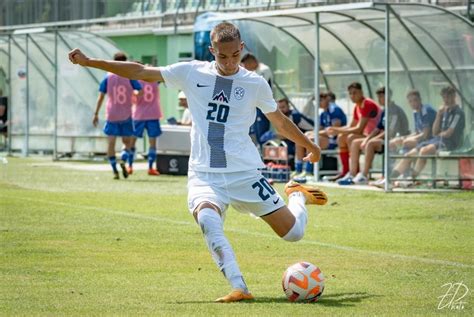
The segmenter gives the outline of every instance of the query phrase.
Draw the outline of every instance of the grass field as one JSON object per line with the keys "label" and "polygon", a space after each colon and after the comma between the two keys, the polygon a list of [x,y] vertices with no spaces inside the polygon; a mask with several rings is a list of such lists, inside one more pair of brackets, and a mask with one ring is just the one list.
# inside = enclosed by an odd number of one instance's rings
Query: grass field
{"label": "grass field", "polygon": [[[323,207],[309,207],[309,221],[305,237],[301,242],[291,244],[278,238],[264,222],[229,209],[224,229],[233,246],[247,282],[256,299],[254,303],[216,304],[213,300],[229,291],[228,285],[211,260],[199,229],[187,211],[185,178],[165,176],[152,178],[139,171],[128,180],[114,181],[111,173],[71,169],[55,166],[49,160],[9,158],[9,163],[0,166],[0,315],[152,315],[175,316],[190,315],[249,316],[388,315],[474,315],[472,293],[463,298],[463,310],[438,309],[439,297],[448,291],[444,284],[462,282],[469,288],[474,289],[474,192],[440,194],[389,194],[338,189],[327,189],[331,203]],[[294,304],[287,301],[281,288],[281,275],[288,266],[302,259],[318,265],[327,276],[325,293],[317,304]],[[284,186],[276,185],[280,193]]]}

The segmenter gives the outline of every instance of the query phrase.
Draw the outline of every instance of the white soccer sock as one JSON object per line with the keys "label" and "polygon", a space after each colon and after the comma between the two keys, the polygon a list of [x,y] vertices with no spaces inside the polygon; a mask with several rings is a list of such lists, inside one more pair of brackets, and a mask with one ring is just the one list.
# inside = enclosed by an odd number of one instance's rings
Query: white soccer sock
{"label": "white soccer sock", "polygon": [[219,268],[231,285],[232,289],[241,289],[248,293],[248,290],[236,260],[234,252],[223,231],[223,223],[220,215],[214,210],[209,208],[201,209],[198,214],[197,219],[205,238],[207,244],[213,258]]}
{"label": "white soccer sock", "polygon": [[288,207],[290,211],[295,217],[295,223],[289,231],[283,238],[284,240],[292,242],[299,241],[304,235],[306,225],[307,221],[307,212],[305,204],[306,203],[306,199],[303,193],[299,192],[293,192],[289,197]]}

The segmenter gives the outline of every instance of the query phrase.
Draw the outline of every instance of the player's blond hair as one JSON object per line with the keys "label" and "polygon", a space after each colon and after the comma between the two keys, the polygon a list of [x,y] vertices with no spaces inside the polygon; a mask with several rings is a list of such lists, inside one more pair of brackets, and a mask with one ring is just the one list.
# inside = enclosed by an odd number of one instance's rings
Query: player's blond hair
{"label": "player's blond hair", "polygon": [[240,32],[238,28],[233,24],[228,22],[222,22],[218,24],[212,29],[212,30],[210,35],[212,44],[213,43],[218,43],[231,42],[235,40],[241,40]]}

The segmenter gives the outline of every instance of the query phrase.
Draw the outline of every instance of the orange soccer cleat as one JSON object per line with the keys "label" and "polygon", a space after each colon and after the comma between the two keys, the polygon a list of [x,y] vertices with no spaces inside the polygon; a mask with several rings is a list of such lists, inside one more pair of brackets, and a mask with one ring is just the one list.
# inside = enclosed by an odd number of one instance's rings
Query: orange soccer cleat
{"label": "orange soccer cleat", "polygon": [[133,173],[133,168],[134,167],[131,166],[127,167],[127,171],[129,175],[132,175]]}
{"label": "orange soccer cleat", "polygon": [[291,181],[285,185],[285,192],[287,196],[294,192],[298,191],[303,193],[306,199],[306,203],[309,204],[325,205],[327,203],[328,199],[326,194],[318,188],[314,186],[308,185],[304,185]]}
{"label": "orange soccer cleat", "polygon": [[152,168],[153,169],[149,169],[148,171],[148,175],[153,176],[158,176],[160,175],[159,171]]}
{"label": "orange soccer cleat", "polygon": [[254,298],[252,294],[243,292],[242,290],[238,289],[234,290],[226,296],[216,299],[215,302],[222,303],[227,303],[243,301],[254,300]]}

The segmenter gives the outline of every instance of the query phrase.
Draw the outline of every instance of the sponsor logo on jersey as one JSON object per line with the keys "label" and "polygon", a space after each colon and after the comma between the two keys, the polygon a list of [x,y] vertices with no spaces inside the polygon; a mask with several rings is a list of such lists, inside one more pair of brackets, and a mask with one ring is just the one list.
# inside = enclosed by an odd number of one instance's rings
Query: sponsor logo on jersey
{"label": "sponsor logo on jersey", "polygon": [[218,94],[214,95],[213,100],[216,101],[228,103],[229,101],[229,99],[225,94],[223,90],[221,90]]}

